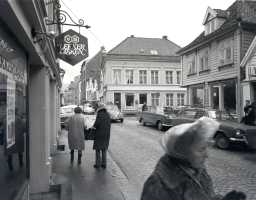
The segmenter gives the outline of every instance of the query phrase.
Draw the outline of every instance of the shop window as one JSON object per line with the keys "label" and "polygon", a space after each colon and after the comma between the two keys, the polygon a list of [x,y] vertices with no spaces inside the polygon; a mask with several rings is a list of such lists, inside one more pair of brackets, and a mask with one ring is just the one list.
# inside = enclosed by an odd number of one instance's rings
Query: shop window
{"label": "shop window", "polygon": [[134,107],[134,94],[126,94],[125,99],[126,97],[126,107]]}
{"label": "shop window", "polygon": [[159,106],[159,104],[160,94],[158,93],[152,93],[151,96],[152,102],[152,106]]}
{"label": "shop window", "polygon": [[223,83],[223,87],[224,103],[224,109],[229,112],[234,113],[236,113],[236,84],[235,80],[228,80],[230,81],[226,81]]}
{"label": "shop window", "polygon": [[201,107],[203,106],[204,92],[203,88],[197,87],[199,88],[192,88],[192,105],[197,107]]}
{"label": "shop window", "polygon": [[186,96],[182,93],[178,93],[177,96],[177,105],[180,106],[184,106],[185,105],[184,100],[185,102],[184,97]]}
{"label": "shop window", "polygon": [[141,104],[146,103],[147,105],[147,94],[146,93],[144,94],[139,94],[139,104]]}
{"label": "shop window", "polygon": [[169,94],[166,94],[166,106],[169,107],[173,106],[173,96],[175,96],[171,93],[167,93]]}
{"label": "shop window", "polygon": [[26,183],[28,174],[27,173],[28,169],[27,162],[29,154],[26,153],[28,143],[26,143],[27,135],[26,123],[27,119],[26,98],[27,75],[26,66],[26,57],[23,51],[19,46],[15,44],[15,37],[5,29],[5,25],[0,21],[0,45],[0,70],[0,163],[1,161],[0,168],[0,199],[7,200],[20,199],[19,193],[22,186]]}
{"label": "shop window", "polygon": [[[6,185],[7,187],[0,187],[1,198],[6,199],[12,199],[20,188],[22,183],[26,180],[26,155],[27,157],[25,144],[26,134],[26,96],[25,85],[16,81],[4,74],[0,73],[0,89],[1,87],[0,96],[0,158],[1,162],[0,169],[0,185],[2,186]],[[11,173],[15,174],[15,176],[4,176]],[[12,187],[8,187],[8,185],[12,185]]]}

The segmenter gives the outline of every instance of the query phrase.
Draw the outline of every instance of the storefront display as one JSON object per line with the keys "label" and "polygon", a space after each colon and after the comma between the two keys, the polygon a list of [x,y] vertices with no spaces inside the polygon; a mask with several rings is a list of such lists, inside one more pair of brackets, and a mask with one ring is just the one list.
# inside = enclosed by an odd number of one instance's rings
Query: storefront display
{"label": "storefront display", "polygon": [[27,168],[28,166],[26,162],[28,154],[26,151],[28,149],[26,141],[27,133],[27,128],[26,124],[27,118],[27,110],[26,106],[27,98],[27,94],[26,90],[27,86],[27,66],[26,55],[22,48],[16,43],[13,35],[5,28],[6,26],[0,22],[0,164],[0,181],[1,189],[0,187],[1,198],[8,200],[14,199],[19,194],[21,189],[23,188],[27,181]]}

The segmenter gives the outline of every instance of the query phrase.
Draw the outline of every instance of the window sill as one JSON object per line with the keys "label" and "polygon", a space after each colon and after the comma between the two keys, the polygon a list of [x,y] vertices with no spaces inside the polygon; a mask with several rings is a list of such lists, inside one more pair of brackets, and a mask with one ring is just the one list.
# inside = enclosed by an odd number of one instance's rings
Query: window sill
{"label": "window sill", "polygon": [[222,64],[219,65],[218,68],[219,71],[232,67],[233,67],[233,63],[234,65],[233,61],[229,61],[231,62],[226,62]]}
{"label": "window sill", "polygon": [[210,71],[210,69],[205,69],[200,71],[199,70],[199,75],[206,73],[209,73]]}
{"label": "window sill", "polygon": [[187,77],[192,76],[197,74],[196,71],[195,73],[191,73],[187,74]]}

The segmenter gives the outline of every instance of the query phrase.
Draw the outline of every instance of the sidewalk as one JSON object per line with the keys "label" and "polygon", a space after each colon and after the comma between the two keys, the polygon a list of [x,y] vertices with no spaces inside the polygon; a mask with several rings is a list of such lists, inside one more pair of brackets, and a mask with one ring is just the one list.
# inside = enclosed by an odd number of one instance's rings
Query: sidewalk
{"label": "sidewalk", "polygon": [[[123,200],[125,199],[121,191],[110,172],[108,168],[104,170],[103,168],[98,169],[94,169],[94,152],[92,148],[93,144],[93,141],[85,141],[85,151],[83,152],[82,163],[81,165],[77,165],[77,152],[75,152],[75,157],[73,165],[70,164],[70,151],[68,147],[67,140],[67,131],[62,131],[61,139],[61,143],[65,145],[65,151],[58,151],[53,157],[53,173],[55,174],[53,178],[55,184],[62,184],[65,191],[61,191],[65,193],[64,199],[71,200],[69,199],[76,200]],[[110,163],[111,159],[108,154],[108,163]]]}

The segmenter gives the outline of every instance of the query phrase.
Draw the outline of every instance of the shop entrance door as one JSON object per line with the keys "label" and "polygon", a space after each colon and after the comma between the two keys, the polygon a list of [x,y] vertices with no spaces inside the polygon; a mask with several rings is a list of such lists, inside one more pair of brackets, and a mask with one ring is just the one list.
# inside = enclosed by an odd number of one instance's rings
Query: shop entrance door
{"label": "shop entrance door", "polygon": [[212,105],[213,109],[219,109],[219,87],[217,86],[213,86],[212,91]]}
{"label": "shop entrance door", "polygon": [[114,93],[114,104],[118,106],[119,109],[121,109],[121,93]]}

